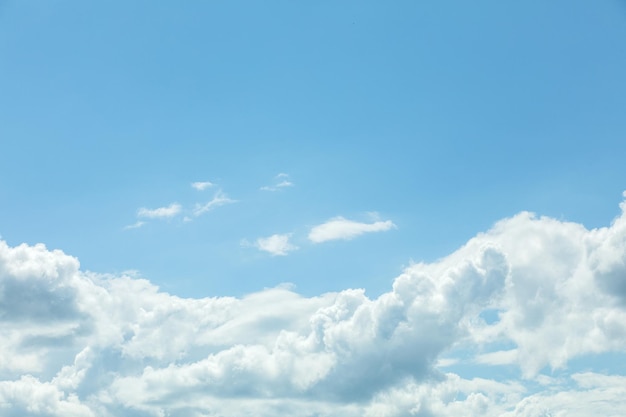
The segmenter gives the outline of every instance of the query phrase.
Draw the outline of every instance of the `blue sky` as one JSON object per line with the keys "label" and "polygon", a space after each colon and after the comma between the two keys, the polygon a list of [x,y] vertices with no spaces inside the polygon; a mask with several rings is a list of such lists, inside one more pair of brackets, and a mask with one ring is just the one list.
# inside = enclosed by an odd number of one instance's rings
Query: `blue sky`
{"label": "blue sky", "polygon": [[[315,2],[87,2],[71,1],[25,2],[0,0],[0,236],[10,248],[43,243],[51,255],[57,249],[79,260],[81,273],[119,279],[127,275],[148,280],[160,293],[196,300],[208,297],[233,297],[242,301],[281,285],[307,302],[361,288],[372,302],[390,291],[402,276],[455,264],[458,250],[479,233],[504,243],[511,236],[528,237],[517,227],[517,213],[528,211],[555,219],[567,235],[575,224],[588,230],[590,242],[619,215],[626,175],[626,4],[620,1],[432,2],[319,1]],[[506,357],[516,379],[596,353],[622,355],[624,349],[566,348],[565,362],[545,356],[534,370],[513,360],[534,351],[521,332],[493,341],[517,350]],[[448,343],[436,356],[442,361],[457,352],[485,366],[484,347],[473,338],[470,347]],[[622,288],[619,275],[603,278],[614,264],[599,256],[599,288]],[[505,252],[514,270],[528,260]],[[491,228],[502,219],[508,225],[495,233]],[[496,375],[479,367],[469,373]],[[469,379],[459,361],[457,374]],[[512,302],[498,311],[515,311]]]}

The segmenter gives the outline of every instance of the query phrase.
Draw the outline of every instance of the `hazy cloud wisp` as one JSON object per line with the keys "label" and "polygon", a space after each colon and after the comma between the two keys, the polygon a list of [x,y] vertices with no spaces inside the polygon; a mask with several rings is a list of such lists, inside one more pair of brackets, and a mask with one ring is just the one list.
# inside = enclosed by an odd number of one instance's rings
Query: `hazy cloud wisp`
{"label": "hazy cloud wisp", "polygon": [[155,219],[161,219],[174,217],[180,213],[182,209],[181,205],[177,203],[173,203],[165,207],[161,207],[154,209],[140,208],[137,213],[138,218],[139,217]]}
{"label": "hazy cloud wisp", "polygon": [[277,191],[283,188],[290,187],[294,186],[293,182],[290,179],[289,175],[285,173],[280,173],[274,178],[275,182],[273,185],[264,186],[260,187],[260,190],[265,191]]}
{"label": "hazy cloud wisp", "polygon": [[193,211],[194,216],[199,216],[213,209],[218,207],[236,202],[236,200],[231,199],[224,193],[220,190],[214,195],[213,199],[208,202],[204,204],[196,204],[196,205]]}
{"label": "hazy cloud wisp", "polygon": [[213,187],[214,185],[212,182],[208,181],[204,181],[202,182],[195,182],[191,183],[192,188],[197,189],[195,190],[201,191],[205,190],[205,189]]}

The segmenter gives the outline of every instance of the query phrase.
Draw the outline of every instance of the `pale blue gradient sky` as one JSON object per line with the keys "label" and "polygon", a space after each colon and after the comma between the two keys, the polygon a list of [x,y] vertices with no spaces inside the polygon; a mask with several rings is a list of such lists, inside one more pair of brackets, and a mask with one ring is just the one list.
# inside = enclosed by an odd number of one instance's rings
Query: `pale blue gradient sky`
{"label": "pale blue gradient sky", "polygon": [[[238,295],[291,281],[299,291],[308,295],[360,286],[373,295],[383,292],[408,262],[441,258],[501,218],[526,210],[582,223],[590,227],[605,225],[616,215],[626,176],[626,8],[622,1],[569,1],[504,3],[499,1],[383,2],[364,1],[278,2],[157,2],[1,1],[0,11],[0,234],[10,244],[42,242],[78,257],[84,268],[106,273],[134,269],[171,293],[187,296]],[[337,216],[359,221],[372,221],[371,211],[397,228],[348,240],[314,245],[306,239],[309,228]],[[179,217],[130,230],[139,207],[158,208],[177,202],[187,209],[210,200],[218,188],[238,202],[217,208],[189,223]],[[285,256],[272,256],[240,243],[287,232],[298,249]],[[294,185],[274,192],[260,191],[285,172]],[[200,192],[190,187],[191,182],[209,180],[217,186]]]}

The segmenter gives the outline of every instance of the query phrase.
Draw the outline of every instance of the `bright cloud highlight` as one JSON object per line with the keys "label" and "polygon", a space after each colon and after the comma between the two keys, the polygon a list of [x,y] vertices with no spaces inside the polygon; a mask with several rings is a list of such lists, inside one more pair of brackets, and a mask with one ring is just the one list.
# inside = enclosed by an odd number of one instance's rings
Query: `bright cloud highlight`
{"label": "bright cloud highlight", "polygon": [[329,220],[322,224],[316,226],[311,229],[308,238],[315,243],[320,243],[332,240],[349,240],[365,233],[388,231],[389,230],[396,227],[394,223],[390,220],[384,221],[377,221],[373,223],[363,223],[349,220],[340,216]]}

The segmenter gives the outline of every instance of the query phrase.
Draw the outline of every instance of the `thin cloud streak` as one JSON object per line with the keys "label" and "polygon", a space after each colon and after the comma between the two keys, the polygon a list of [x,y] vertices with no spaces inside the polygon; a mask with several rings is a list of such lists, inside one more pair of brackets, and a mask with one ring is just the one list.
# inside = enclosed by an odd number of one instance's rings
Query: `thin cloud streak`
{"label": "thin cloud streak", "polygon": [[157,209],[140,208],[137,213],[137,216],[140,217],[156,219],[170,218],[175,216],[179,214],[182,210],[182,206],[177,203],[173,203],[166,207],[155,208]]}
{"label": "thin cloud streak", "polygon": [[311,229],[308,238],[314,243],[320,243],[333,240],[349,240],[365,233],[380,232],[387,231],[397,227],[391,220],[383,221],[377,221],[373,223],[363,223],[349,220],[340,216],[331,219],[324,223],[316,226]]}
{"label": "thin cloud streak", "polygon": [[198,217],[199,216],[206,213],[211,210],[218,207],[236,202],[236,200],[231,199],[224,193],[220,189],[215,195],[212,200],[204,204],[196,204],[196,205],[193,211],[194,216]]}
{"label": "thin cloud streak", "polygon": [[136,223],[129,225],[126,226],[122,229],[127,230],[136,229],[141,227],[145,225],[146,223],[143,221],[137,221]]}
{"label": "thin cloud streak", "polygon": [[294,186],[293,182],[289,180],[289,175],[285,173],[280,173],[274,177],[276,182],[274,185],[262,186],[259,190],[266,191],[271,191],[269,192],[277,191],[283,188],[290,187]]}

